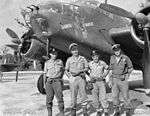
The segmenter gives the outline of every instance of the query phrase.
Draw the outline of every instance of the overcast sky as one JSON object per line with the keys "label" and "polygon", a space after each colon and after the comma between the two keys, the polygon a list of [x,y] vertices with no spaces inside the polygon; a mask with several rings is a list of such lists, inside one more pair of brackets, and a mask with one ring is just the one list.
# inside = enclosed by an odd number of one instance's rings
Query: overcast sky
{"label": "overcast sky", "polygon": [[[21,8],[25,8],[25,7],[30,5],[31,4],[36,4],[42,1],[51,1],[49,0],[0,0],[1,4],[0,2],[0,48],[3,44],[4,45],[11,43],[11,39],[7,34],[5,31],[8,27],[14,30],[19,36],[19,38],[22,34],[23,33],[23,29],[18,25],[14,19],[15,18],[21,18],[20,9]],[[135,14],[139,9],[139,4],[140,4],[142,0],[108,0],[108,3],[118,6],[127,10],[130,11]],[[70,1],[68,0],[63,0],[66,1]],[[101,1],[105,1],[103,0],[98,0]]]}

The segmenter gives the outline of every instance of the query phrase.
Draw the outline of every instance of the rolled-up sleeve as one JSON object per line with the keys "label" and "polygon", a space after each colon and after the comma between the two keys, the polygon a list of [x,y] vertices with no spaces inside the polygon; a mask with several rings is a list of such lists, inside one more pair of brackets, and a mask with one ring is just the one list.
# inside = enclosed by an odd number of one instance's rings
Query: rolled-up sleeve
{"label": "rolled-up sleeve", "polygon": [[133,66],[131,61],[129,57],[127,56],[126,60],[128,72],[131,73],[133,69]]}
{"label": "rolled-up sleeve", "polygon": [[103,65],[105,69],[108,69],[110,67],[104,62],[103,61]]}
{"label": "rolled-up sleeve", "polygon": [[65,70],[64,69],[63,61],[61,60],[59,61],[60,63],[61,70]]}
{"label": "rolled-up sleeve", "polygon": [[56,77],[62,77],[64,73],[64,66],[62,60],[59,60],[55,68],[56,70],[57,68],[56,73]]}
{"label": "rolled-up sleeve", "polygon": [[113,68],[112,63],[113,59],[111,55],[110,62],[109,69],[112,70],[112,66]]}
{"label": "rolled-up sleeve", "polygon": [[84,67],[87,68],[89,67],[89,65],[85,57],[84,60]]}
{"label": "rolled-up sleeve", "polygon": [[65,65],[65,70],[68,70],[69,72],[70,66],[70,60],[68,58]]}
{"label": "rolled-up sleeve", "polygon": [[44,68],[44,72],[46,75],[47,71],[47,63],[45,61]]}

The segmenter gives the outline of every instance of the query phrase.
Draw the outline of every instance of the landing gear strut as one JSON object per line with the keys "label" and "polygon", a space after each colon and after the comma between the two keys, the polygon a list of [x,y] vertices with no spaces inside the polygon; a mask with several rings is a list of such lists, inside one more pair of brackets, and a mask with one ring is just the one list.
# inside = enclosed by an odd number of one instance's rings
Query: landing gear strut
{"label": "landing gear strut", "polygon": [[147,95],[149,94],[150,96],[150,48],[149,37],[149,33],[150,29],[147,27],[145,27],[144,30],[144,45],[143,56],[143,60],[142,58],[143,62],[142,60],[143,64],[142,63],[143,67],[143,82],[144,88],[148,91],[145,91]]}

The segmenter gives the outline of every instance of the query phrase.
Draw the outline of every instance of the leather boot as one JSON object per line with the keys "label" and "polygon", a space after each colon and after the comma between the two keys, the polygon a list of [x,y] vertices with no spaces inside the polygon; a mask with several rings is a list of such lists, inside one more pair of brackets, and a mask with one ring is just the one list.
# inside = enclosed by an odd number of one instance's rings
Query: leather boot
{"label": "leather boot", "polygon": [[52,108],[47,108],[48,114],[48,116],[52,116]]}
{"label": "leather boot", "polygon": [[126,116],[131,116],[129,112],[126,112]]}
{"label": "leather boot", "polygon": [[83,108],[83,116],[89,116],[87,112],[87,107],[85,105]]}
{"label": "leather boot", "polygon": [[59,110],[60,112],[55,116],[64,116],[64,103],[62,103],[58,105]]}
{"label": "leather boot", "polygon": [[104,116],[109,116],[107,111],[106,113],[105,111]]}
{"label": "leather boot", "polygon": [[98,107],[99,108],[96,108],[97,113],[96,116],[102,116],[102,112],[103,110],[102,109]]}
{"label": "leather boot", "polygon": [[96,116],[102,116],[102,113],[99,111],[98,110]]}
{"label": "leather boot", "polygon": [[60,111],[56,116],[65,116],[64,113],[64,111]]}
{"label": "leather boot", "polygon": [[124,109],[126,110],[126,116],[131,116],[130,113],[130,109],[128,108]]}
{"label": "leather boot", "polygon": [[120,116],[120,112],[115,112],[114,116]]}
{"label": "leather boot", "polygon": [[120,116],[120,111],[119,113],[120,109],[119,107],[115,107],[114,111],[115,109],[115,113],[114,116]]}
{"label": "leather boot", "polygon": [[71,111],[71,116],[76,116],[76,108],[72,108]]}

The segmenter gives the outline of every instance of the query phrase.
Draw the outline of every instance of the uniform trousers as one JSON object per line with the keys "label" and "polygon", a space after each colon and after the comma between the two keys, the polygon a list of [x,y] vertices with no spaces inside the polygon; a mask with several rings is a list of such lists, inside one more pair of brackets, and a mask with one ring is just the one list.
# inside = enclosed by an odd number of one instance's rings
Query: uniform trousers
{"label": "uniform trousers", "polygon": [[124,104],[125,108],[130,108],[130,104],[129,93],[129,88],[128,81],[124,79],[123,81],[121,78],[114,78],[112,79],[113,83],[112,86],[112,90],[113,104],[116,106],[114,107],[119,107],[119,94],[121,91],[124,100]]}
{"label": "uniform trousers", "polygon": [[63,93],[63,80],[61,79],[52,79],[48,78],[46,82],[46,105],[48,109],[51,108],[52,108],[53,104],[54,95],[55,95],[58,101],[58,107],[60,111],[63,111],[64,110],[64,106]]}
{"label": "uniform trousers", "polygon": [[101,102],[101,104],[104,109],[107,109],[108,108],[108,104],[106,96],[106,89],[104,81],[95,81],[97,82],[93,83],[93,88],[92,92],[93,100],[93,106],[94,108],[98,108],[100,104],[99,102]]}
{"label": "uniform trousers", "polygon": [[72,77],[72,75],[69,79],[70,86],[71,96],[71,106],[72,108],[76,108],[77,101],[77,97],[78,93],[78,91],[81,97],[81,106],[82,104],[87,98],[86,90],[85,89],[86,83],[85,79],[80,76]]}

